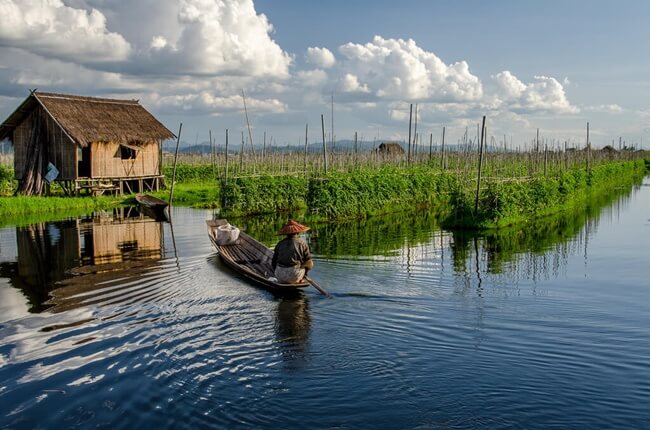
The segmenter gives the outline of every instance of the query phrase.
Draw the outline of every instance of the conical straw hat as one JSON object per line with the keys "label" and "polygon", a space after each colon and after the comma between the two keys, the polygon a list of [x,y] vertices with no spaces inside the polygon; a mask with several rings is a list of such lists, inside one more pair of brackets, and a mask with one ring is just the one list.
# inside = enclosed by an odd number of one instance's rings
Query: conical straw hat
{"label": "conical straw hat", "polygon": [[278,233],[278,235],[284,235],[301,233],[310,230],[310,228],[297,222],[294,220],[289,220],[282,228]]}

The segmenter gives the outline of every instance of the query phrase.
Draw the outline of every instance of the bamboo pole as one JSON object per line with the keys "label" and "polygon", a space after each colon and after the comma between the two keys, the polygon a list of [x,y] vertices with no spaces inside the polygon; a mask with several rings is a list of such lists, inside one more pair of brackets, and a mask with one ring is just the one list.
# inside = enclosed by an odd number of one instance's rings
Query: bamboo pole
{"label": "bamboo pole", "polygon": [[177,139],[173,167],[172,177],[172,181],[170,189],[169,203],[169,207],[172,208],[173,198],[173,194],[175,182],[177,163],[179,148],[180,139],[182,131],[182,123],[180,123]]}
{"label": "bamboo pole", "polygon": [[478,210],[481,179],[482,168],[483,152],[483,148],[485,136],[485,121],[487,117],[483,116],[482,123],[482,127],[480,141],[479,153],[478,172],[476,193],[475,200],[475,205],[474,212],[476,216]]}
{"label": "bamboo pole", "polygon": [[416,161],[417,159],[417,141],[418,135],[417,131],[418,119],[418,105],[416,102],[415,109],[414,129],[413,132],[413,156],[414,154]]}
{"label": "bamboo pole", "polygon": [[304,150],[304,176],[307,177],[307,170],[308,150],[308,122],[305,127],[305,131]]}
{"label": "bamboo pole", "polygon": [[443,126],[442,134],[441,153],[441,169],[446,170],[445,150],[445,134],[446,128],[447,127]]}
{"label": "bamboo pole", "polygon": [[255,154],[255,150],[254,149],[252,136],[250,124],[248,115],[247,110],[247,106],[246,104],[244,91],[242,88],[242,95],[245,112],[245,115],[247,126],[251,148],[252,154],[254,159]]}
{"label": "bamboo pole", "polygon": [[322,129],[323,149],[323,153],[324,171],[327,175],[328,167],[327,152],[325,136],[324,120],[324,116],[322,113],[321,116]]}
{"label": "bamboo pole", "polygon": [[225,138],[225,170],[224,179],[224,183],[226,186],[228,182],[229,164],[228,148],[229,142],[229,134],[228,129],[226,129]]}
{"label": "bamboo pole", "polygon": [[241,135],[241,141],[240,158],[239,173],[241,176],[243,169],[243,159],[245,147],[244,133],[242,130]]}
{"label": "bamboo pole", "polygon": [[407,162],[407,166],[411,165],[410,164],[411,158],[411,140],[412,124],[413,104],[410,104],[409,124],[408,139],[408,147]]}
{"label": "bamboo pole", "polygon": [[591,149],[589,138],[589,122],[587,122],[586,135],[586,169],[588,173],[590,169],[590,147]]}
{"label": "bamboo pole", "polygon": [[354,145],[354,163],[355,169],[357,166],[358,146],[357,136],[357,132],[355,130]]}

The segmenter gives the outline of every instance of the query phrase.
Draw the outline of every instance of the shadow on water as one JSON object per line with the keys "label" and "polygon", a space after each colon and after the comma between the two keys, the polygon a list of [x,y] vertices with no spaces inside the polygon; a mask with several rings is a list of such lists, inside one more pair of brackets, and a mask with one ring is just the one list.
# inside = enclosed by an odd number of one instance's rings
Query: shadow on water
{"label": "shadow on water", "polygon": [[11,285],[21,290],[29,300],[30,312],[40,312],[47,309],[54,312],[70,309],[92,302],[94,290],[116,278],[124,278],[145,271],[164,258],[164,243],[163,224],[142,214],[135,208],[118,208],[110,212],[102,212],[72,220],[44,222],[16,228],[17,262],[4,262],[0,264],[0,276],[8,278]]}

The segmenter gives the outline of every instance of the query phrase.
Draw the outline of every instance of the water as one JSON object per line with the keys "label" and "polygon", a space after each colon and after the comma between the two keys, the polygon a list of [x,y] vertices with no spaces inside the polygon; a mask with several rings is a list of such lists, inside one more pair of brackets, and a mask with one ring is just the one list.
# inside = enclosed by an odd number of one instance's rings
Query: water
{"label": "water", "polygon": [[[317,258],[313,276],[335,296],[328,300],[312,290],[293,298],[276,297],[239,279],[219,262],[207,238],[205,223],[211,212],[176,208],[173,229],[127,210],[75,219],[0,229],[0,428],[387,428],[648,428],[650,417],[650,263],[647,248],[650,238],[650,181],[644,185],[593,201],[589,208],[507,232],[483,236],[440,230],[435,217],[422,213],[319,226],[309,239]],[[272,244],[281,218],[238,221],[252,235]]]}

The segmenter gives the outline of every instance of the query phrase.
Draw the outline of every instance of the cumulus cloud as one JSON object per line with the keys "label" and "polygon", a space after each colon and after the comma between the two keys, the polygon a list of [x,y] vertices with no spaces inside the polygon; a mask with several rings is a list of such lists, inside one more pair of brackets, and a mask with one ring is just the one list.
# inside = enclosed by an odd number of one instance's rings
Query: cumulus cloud
{"label": "cumulus cloud", "polygon": [[483,94],[481,82],[477,77],[470,73],[468,64],[463,61],[447,65],[433,53],[420,48],[414,40],[386,39],[376,35],[371,42],[365,44],[347,43],[338,48],[343,57],[342,64],[343,75],[349,73],[356,76],[360,88],[365,88],[378,99],[393,100],[419,100],[443,102],[464,101],[472,101],[480,99]]}
{"label": "cumulus cloud", "polygon": [[563,85],[556,79],[552,77],[542,76],[535,76],[533,82],[525,83],[520,80],[509,71],[503,71],[492,77],[497,87],[497,96],[507,108],[519,113],[540,112],[563,113],[575,113],[580,112],[578,108],[570,103],[566,95]]}
{"label": "cumulus cloud", "polygon": [[0,0],[0,15],[3,19],[0,29],[0,45],[14,47],[46,57],[61,59],[81,63],[96,63],[125,60],[131,52],[131,46],[122,35],[107,30],[105,17],[98,9],[85,10],[68,7],[60,0]]}
{"label": "cumulus cloud", "polygon": [[336,61],[334,54],[330,50],[326,48],[314,47],[308,47],[306,57],[308,63],[313,65],[319,68],[330,68],[335,65]]}
{"label": "cumulus cloud", "polygon": [[214,75],[223,74],[259,76],[287,77],[291,58],[270,36],[273,29],[265,15],[256,13],[252,0],[181,0],[177,17],[180,28],[180,35],[174,39],[170,39],[164,35],[155,35],[150,42],[146,60],[141,61],[140,67],[151,72],[162,66],[167,73],[194,75]]}
{"label": "cumulus cloud", "polygon": [[[179,112],[210,115],[218,115],[226,113],[243,111],[244,108],[241,96],[232,95],[224,97],[205,91],[195,94],[173,95],[162,95],[155,93],[149,95],[144,99],[149,105],[153,106],[159,111],[163,113],[175,113]],[[280,113],[285,112],[287,108],[284,103],[276,99],[259,99],[248,97],[246,99],[247,109],[251,112]]]}
{"label": "cumulus cloud", "polygon": [[357,76],[350,73],[346,73],[339,82],[339,90],[345,93],[368,93],[370,88],[365,84],[360,84]]}

